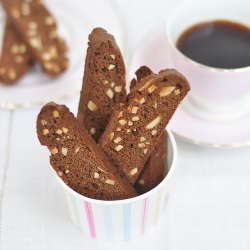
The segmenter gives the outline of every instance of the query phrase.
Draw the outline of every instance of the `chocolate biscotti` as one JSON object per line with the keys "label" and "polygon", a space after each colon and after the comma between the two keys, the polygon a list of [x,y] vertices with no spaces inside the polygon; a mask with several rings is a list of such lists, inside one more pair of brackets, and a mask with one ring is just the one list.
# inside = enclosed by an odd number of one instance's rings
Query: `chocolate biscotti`
{"label": "chocolate biscotti", "polygon": [[178,106],[190,89],[189,83],[183,75],[173,69],[161,70],[158,74],[152,74],[144,78],[140,83],[136,85],[128,95],[124,103],[117,106],[103,134],[98,141],[100,145],[108,156],[113,162],[121,173],[128,179],[131,184],[135,183],[146,161],[153,150],[159,138]]}
{"label": "chocolate biscotti", "polygon": [[30,68],[32,61],[26,45],[17,35],[15,30],[9,18],[7,16],[6,20],[3,39],[1,52],[0,65],[0,82],[7,84],[12,84],[22,77]]}
{"label": "chocolate biscotti", "polygon": [[67,48],[63,39],[57,35],[57,29],[55,20],[48,11],[43,4],[41,0],[25,1],[27,0],[3,0],[1,1],[6,12],[11,21],[11,22],[17,33],[26,45],[31,53],[33,59],[39,62],[44,72],[48,74],[53,76],[58,74],[62,72],[67,68],[68,64],[68,60],[65,56],[65,52]]}
{"label": "chocolate biscotti", "polygon": [[85,66],[80,99],[77,117],[79,120],[85,127],[96,141],[97,141],[100,136],[103,132],[110,118],[114,106],[119,103],[124,101],[126,96],[125,81],[125,67],[122,55],[113,36],[107,33],[107,31],[101,28],[95,28],[89,36],[89,40],[86,58],[85,62]]}
{"label": "chocolate biscotti", "polygon": [[119,174],[117,170],[99,146],[95,142],[85,129],[69,110],[66,106],[53,103],[49,103],[43,107],[37,118],[37,133],[39,140],[42,145],[47,146],[51,153],[50,160],[52,166],[57,173],[68,186],[77,192],[85,196],[96,199],[105,200],[119,200],[133,197],[138,195],[129,182]]}
{"label": "chocolate biscotti", "polygon": [[[166,130],[164,130],[158,140],[153,151],[147,160],[134,186],[138,193],[142,194],[147,192],[154,188],[163,180],[167,168],[165,159],[167,147],[167,135]],[[133,78],[130,85],[130,91],[134,87],[143,79],[154,73],[146,66],[141,66],[135,73],[137,79]]]}

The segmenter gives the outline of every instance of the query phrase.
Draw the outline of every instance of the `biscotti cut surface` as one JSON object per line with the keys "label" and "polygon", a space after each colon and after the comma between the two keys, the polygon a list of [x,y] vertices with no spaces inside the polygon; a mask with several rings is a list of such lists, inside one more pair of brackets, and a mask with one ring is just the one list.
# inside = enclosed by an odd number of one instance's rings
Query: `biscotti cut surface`
{"label": "biscotti cut surface", "polygon": [[137,193],[129,182],[118,173],[114,165],[109,160],[103,151],[95,142],[92,137],[88,134],[87,130],[83,127],[66,106],[53,103],[49,103],[43,107],[37,118],[37,133],[39,140],[42,145],[47,146],[51,153],[50,162],[52,166],[62,180],[71,188],[80,194],[91,198],[103,200],[117,200],[129,198],[136,196]]}
{"label": "biscotti cut surface", "polygon": [[100,145],[122,174],[134,185],[146,161],[153,150],[157,141],[180,103],[186,95],[190,89],[189,83],[183,75],[173,69],[159,71],[159,74],[152,74],[146,77],[134,87],[127,97],[125,103],[119,105],[113,113],[109,123],[105,131],[98,141]]}
{"label": "biscotti cut surface", "polygon": [[1,1],[6,12],[10,19],[13,26],[20,37],[27,46],[34,59],[40,63],[43,71],[48,74],[53,76],[58,74],[62,72],[67,68],[68,64],[68,60],[64,55],[67,48],[63,39],[57,35],[57,29],[55,20],[43,4],[41,0],[26,1],[26,0],[3,0]]}
{"label": "biscotti cut surface", "polygon": [[[165,172],[166,172],[167,168],[165,159],[167,147],[167,134],[165,129],[161,135],[156,144],[154,149],[149,157],[146,162],[134,186],[138,193],[142,194],[149,191],[155,187],[163,180]],[[150,75],[154,72],[146,66],[141,66],[135,73],[137,79],[133,78],[130,85],[130,90],[138,84],[141,80]]]}
{"label": "biscotti cut surface", "polygon": [[12,84],[21,78],[29,69],[32,61],[26,45],[19,37],[16,32],[9,18],[7,16],[6,20],[3,39],[0,63],[0,82],[7,84]]}
{"label": "biscotti cut surface", "polygon": [[95,28],[89,36],[89,40],[87,52],[81,93],[77,117],[79,120],[85,127],[96,141],[97,141],[100,136],[103,132],[110,118],[114,106],[119,103],[124,101],[126,96],[125,81],[125,68],[122,56],[119,48],[113,36],[107,33],[107,31],[101,28]]}

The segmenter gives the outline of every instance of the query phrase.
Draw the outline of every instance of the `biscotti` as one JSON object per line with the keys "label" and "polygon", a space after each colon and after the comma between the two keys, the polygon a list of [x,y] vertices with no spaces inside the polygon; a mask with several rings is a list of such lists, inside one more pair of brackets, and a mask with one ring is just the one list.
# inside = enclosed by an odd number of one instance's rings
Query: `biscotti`
{"label": "biscotti", "polygon": [[54,19],[42,3],[42,1],[40,0],[27,1],[23,0],[2,0],[3,6],[7,14],[10,19],[13,26],[20,37],[26,45],[33,58],[40,63],[43,71],[48,74],[53,76],[58,74],[62,72],[67,68],[68,64],[68,60],[65,56],[66,47],[65,43],[62,38],[58,36],[56,24]]}
{"label": "biscotti", "polygon": [[1,52],[0,67],[0,82],[7,84],[12,84],[21,78],[30,68],[32,61],[26,45],[17,35],[15,30],[9,18],[7,16],[6,20],[3,39]]}
{"label": "biscotti", "polygon": [[85,127],[96,141],[97,141],[100,136],[103,132],[110,118],[114,106],[119,103],[124,101],[126,96],[125,81],[125,67],[122,55],[113,36],[107,33],[107,31],[101,28],[95,28],[89,36],[88,48],[85,62],[85,66],[81,93],[77,117],[79,120]]}
{"label": "biscotti", "polygon": [[[158,140],[156,144],[154,149],[146,162],[134,186],[138,193],[142,194],[148,192],[159,184],[163,179],[167,171],[166,161],[165,159],[167,148],[167,135],[166,130],[164,130]],[[142,66],[135,72],[136,78],[132,79],[130,86],[130,90],[138,84],[141,80],[150,75],[154,72],[146,66]]]}
{"label": "biscotti", "polygon": [[37,118],[37,134],[41,144],[48,147],[51,153],[50,160],[52,166],[62,180],[71,188],[80,194],[91,198],[103,200],[117,200],[129,198],[137,196],[137,192],[133,188],[131,184],[124,178],[120,174],[102,150],[88,133],[86,129],[80,123],[69,110],[66,106],[53,103],[49,103],[43,107]]}
{"label": "biscotti", "polygon": [[155,146],[155,147],[150,156],[146,162],[144,167],[141,172],[134,186],[138,193],[141,194],[145,193],[151,190],[159,184],[164,178],[164,177],[167,173],[167,164],[166,160],[167,146],[167,134],[166,130],[164,130],[161,135]]}
{"label": "biscotti", "polygon": [[141,82],[136,85],[128,95],[125,102],[117,106],[103,134],[98,141],[100,145],[108,156],[113,162],[121,173],[128,179],[131,184],[135,183],[146,161],[153,150],[157,141],[180,103],[191,88],[186,78],[174,69],[161,70],[158,74],[152,74],[144,78]]}

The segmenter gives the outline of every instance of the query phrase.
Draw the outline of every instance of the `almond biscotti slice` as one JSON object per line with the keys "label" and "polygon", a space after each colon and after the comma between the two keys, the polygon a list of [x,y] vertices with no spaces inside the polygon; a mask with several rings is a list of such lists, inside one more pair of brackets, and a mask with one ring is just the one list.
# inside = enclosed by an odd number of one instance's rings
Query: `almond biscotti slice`
{"label": "almond biscotti slice", "polygon": [[43,71],[48,74],[53,76],[58,74],[62,72],[67,68],[68,64],[68,60],[64,54],[67,49],[64,40],[58,36],[57,31],[57,27],[54,19],[52,16],[43,4],[41,0],[34,0],[30,1],[22,0],[1,0],[3,6],[8,16],[11,20],[12,25],[14,26],[17,33],[26,45],[28,48],[32,56],[32,58],[40,63]]}
{"label": "almond biscotti slice", "polygon": [[115,38],[111,35],[107,33],[107,31],[101,28],[95,28],[89,36],[89,40],[86,58],[85,62],[85,66],[80,99],[77,117],[79,120],[85,127],[96,141],[97,141],[100,136],[103,132],[110,118],[114,106],[119,103],[124,101],[126,96],[125,81],[125,67],[122,55],[119,48],[116,43]]}
{"label": "almond biscotti slice", "polygon": [[5,84],[13,84],[23,76],[30,68],[32,61],[26,45],[19,37],[16,32],[9,18],[7,16],[5,26],[2,46],[1,50],[0,67],[0,81]]}
{"label": "almond biscotti slice", "polygon": [[[166,163],[165,159],[167,148],[167,135],[166,130],[164,130],[158,140],[153,151],[147,160],[137,180],[136,181],[134,186],[138,193],[142,194],[149,191],[155,187],[163,180],[166,168]],[[143,79],[149,75],[154,73],[146,66],[141,66],[135,73],[137,79],[133,78],[130,85],[130,90],[135,86]]]}
{"label": "almond biscotti slice", "polygon": [[157,141],[180,103],[186,95],[190,89],[189,84],[185,77],[174,69],[161,70],[158,74],[152,74],[146,77],[137,85],[136,85],[128,95],[124,104],[120,104],[113,113],[109,123],[99,141],[100,145],[108,156],[113,162],[121,173],[128,179],[131,184],[135,183],[146,161],[153,150]]}
{"label": "almond biscotti slice", "polygon": [[103,200],[119,200],[133,197],[138,195],[129,182],[121,176],[115,167],[102,150],[88,133],[87,131],[74,116],[65,105],[58,105],[51,102],[44,106],[38,116],[37,121],[37,133],[39,140],[42,145],[47,146],[51,153],[50,162],[52,166],[59,176],[70,188],[83,195],[91,198]]}

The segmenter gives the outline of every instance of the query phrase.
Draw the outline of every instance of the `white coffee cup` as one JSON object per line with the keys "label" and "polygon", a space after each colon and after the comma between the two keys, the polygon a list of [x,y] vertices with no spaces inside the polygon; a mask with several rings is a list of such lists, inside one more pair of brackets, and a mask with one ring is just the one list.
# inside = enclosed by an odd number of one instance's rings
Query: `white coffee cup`
{"label": "white coffee cup", "polygon": [[250,114],[250,66],[242,68],[230,69],[215,68],[201,64],[189,58],[177,49],[176,44],[181,34],[189,28],[196,24],[218,20],[226,20],[242,24],[250,28],[250,1],[222,0],[186,0],[174,8],[167,19],[166,28],[166,34],[170,47],[171,64],[187,78],[191,86],[191,90],[188,96],[183,102],[183,106],[189,111],[200,118],[212,121],[234,121]]}

